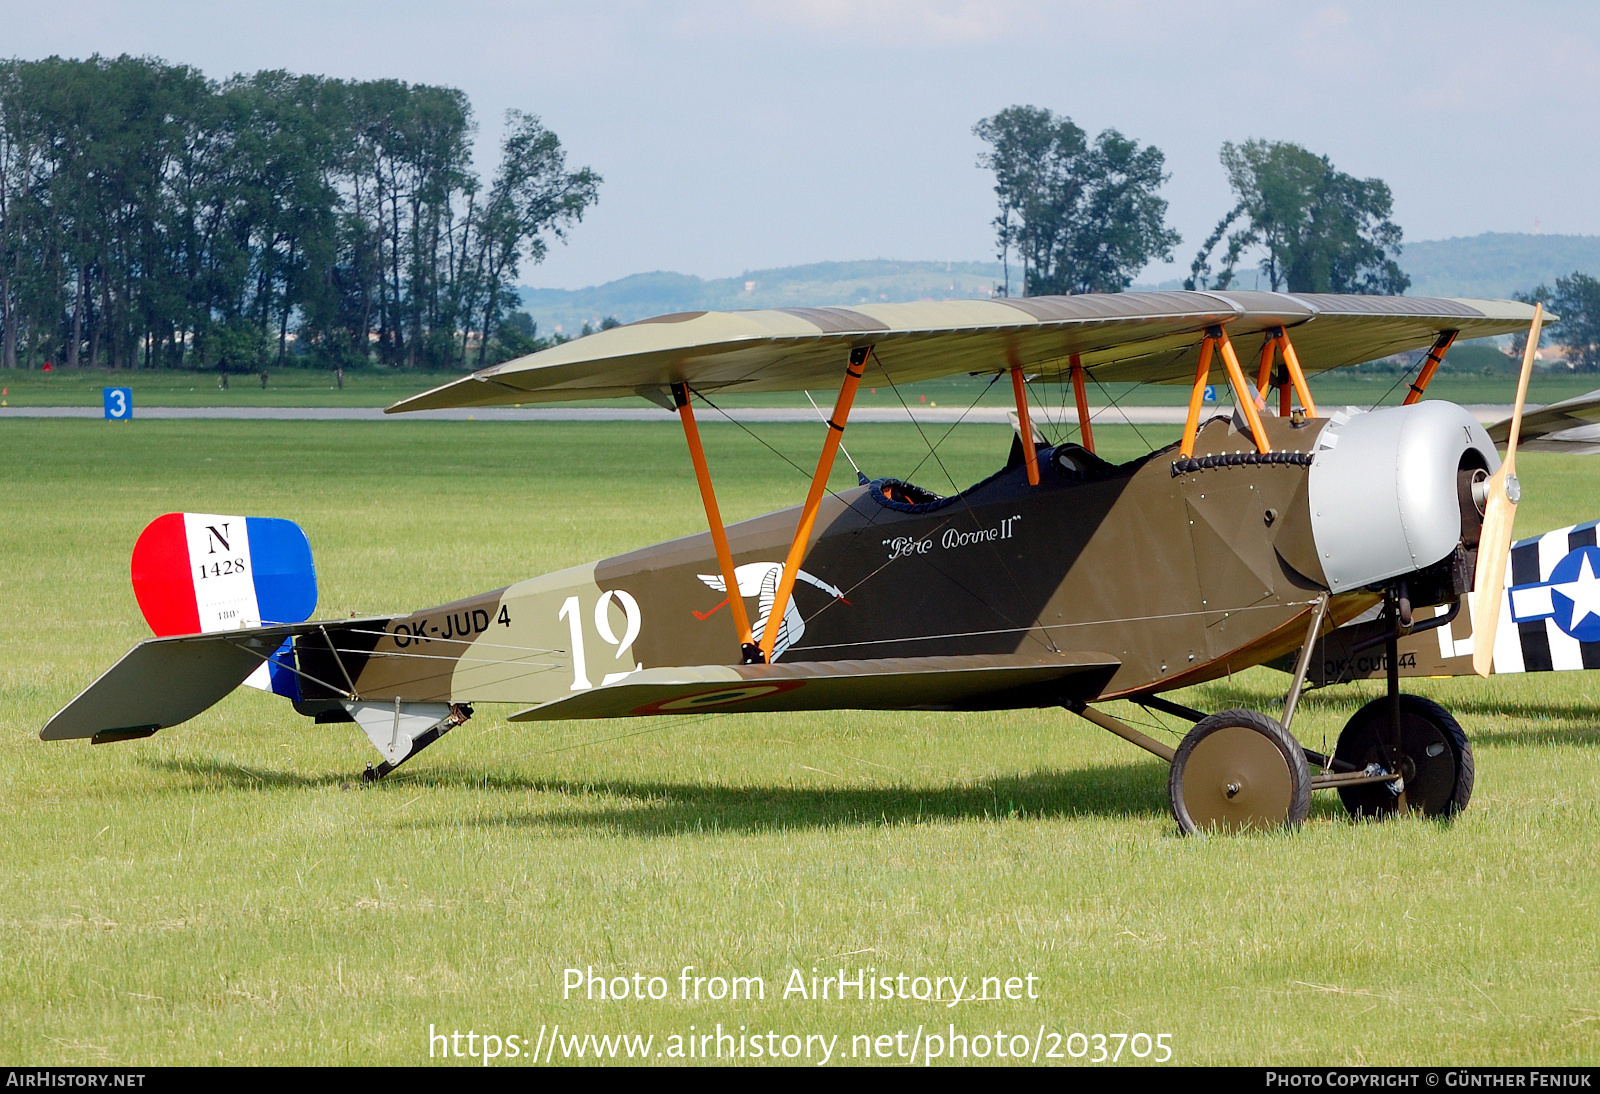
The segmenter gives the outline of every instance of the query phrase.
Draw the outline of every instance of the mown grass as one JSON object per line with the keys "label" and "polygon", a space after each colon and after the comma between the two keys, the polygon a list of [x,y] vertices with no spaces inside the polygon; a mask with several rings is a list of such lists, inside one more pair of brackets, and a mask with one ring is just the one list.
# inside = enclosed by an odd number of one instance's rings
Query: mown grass
{"label": "mown grass", "polygon": [[[291,516],[306,526],[318,558],[324,616],[425,605],[699,528],[701,517],[679,434],[669,425],[10,421],[0,425],[7,521],[0,522],[0,587],[11,621],[0,633],[0,1059],[19,1064],[426,1062],[428,1026],[536,1037],[542,1024],[576,1032],[672,1034],[715,1027],[852,1035],[955,1025],[958,1032],[1169,1032],[1179,1063],[1594,1063],[1600,1010],[1594,846],[1600,831],[1600,696],[1591,673],[1413,685],[1455,710],[1475,743],[1479,778],[1471,807],[1456,823],[1352,824],[1328,797],[1298,833],[1182,840],[1167,813],[1164,765],[1060,711],[966,715],[849,713],[512,726],[492,707],[378,787],[346,790],[372,752],[351,726],[312,726],[275,699],[244,690],[187,725],[114,747],[39,742],[43,720],[145,633],[126,578],[129,547],[147,519],[177,509]],[[1042,999],[963,1004],[779,1000],[791,967],[921,975],[1039,975]],[[732,426],[705,429],[725,513],[734,520],[796,499],[802,476]],[[1598,516],[1592,462],[1527,454],[1520,534]],[[563,969],[590,966],[609,975],[663,975],[673,988],[667,1002],[562,999]],[[853,427],[846,443],[871,474],[910,472],[921,442],[910,427]],[[939,451],[950,478],[965,483],[993,469],[1010,440],[1004,427],[960,427]],[[1258,669],[1180,696],[1199,708],[1276,708],[1286,678]],[[765,977],[766,1002],[678,1001],[678,969]],[[1328,740],[1377,686],[1310,694],[1295,725],[1307,744]],[[764,427],[765,438],[809,469],[818,430]],[[1132,431],[1106,430],[1099,440],[1114,456],[1142,450]],[[934,462],[916,480],[947,488]]]}

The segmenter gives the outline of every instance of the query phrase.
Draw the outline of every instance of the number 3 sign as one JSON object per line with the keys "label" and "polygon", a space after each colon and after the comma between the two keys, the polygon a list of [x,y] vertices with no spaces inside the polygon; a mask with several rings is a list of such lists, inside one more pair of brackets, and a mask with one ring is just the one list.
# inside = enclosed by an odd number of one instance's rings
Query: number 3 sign
{"label": "number 3 sign", "polygon": [[108,420],[130,420],[133,412],[131,388],[125,387],[103,388],[104,418]]}

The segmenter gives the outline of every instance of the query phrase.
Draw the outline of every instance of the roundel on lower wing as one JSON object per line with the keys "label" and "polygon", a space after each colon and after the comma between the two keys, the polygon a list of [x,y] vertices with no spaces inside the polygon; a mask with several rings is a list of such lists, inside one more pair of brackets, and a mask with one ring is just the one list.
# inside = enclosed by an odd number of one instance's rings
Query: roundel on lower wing
{"label": "roundel on lower wing", "polygon": [[1564,632],[1582,642],[1600,642],[1600,547],[1586,546],[1572,550],[1554,566],[1549,579],[1552,613],[1557,626]]}
{"label": "roundel on lower wing", "polygon": [[803,681],[796,680],[770,683],[728,686],[716,688],[647,705],[630,712],[635,716],[688,713],[719,708],[792,690],[799,687]]}

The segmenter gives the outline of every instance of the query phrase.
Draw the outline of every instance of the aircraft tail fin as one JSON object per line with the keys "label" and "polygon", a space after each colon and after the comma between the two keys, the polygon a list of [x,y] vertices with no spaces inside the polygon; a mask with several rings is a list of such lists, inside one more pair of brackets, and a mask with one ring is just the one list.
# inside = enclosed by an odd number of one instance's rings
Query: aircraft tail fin
{"label": "aircraft tail fin", "polygon": [[[317,586],[309,541],[300,526],[285,519],[189,513],[168,513],[149,523],[136,542],[131,561],[132,583],[142,612],[157,637],[217,633],[267,625],[300,622],[310,618],[317,604]],[[242,682],[296,701],[300,694],[287,641]]]}

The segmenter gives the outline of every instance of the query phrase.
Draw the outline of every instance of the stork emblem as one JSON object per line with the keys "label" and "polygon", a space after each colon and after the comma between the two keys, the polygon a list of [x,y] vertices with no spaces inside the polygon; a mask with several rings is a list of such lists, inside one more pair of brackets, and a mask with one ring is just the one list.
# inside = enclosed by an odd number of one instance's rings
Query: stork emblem
{"label": "stork emblem", "polygon": [[[778,585],[783,575],[784,564],[775,562],[755,562],[736,567],[734,573],[740,596],[758,596],[758,616],[752,624],[753,638],[760,642],[769,623]],[[773,647],[772,659],[776,661],[788,648],[800,640],[805,630],[805,623],[796,606],[794,599],[790,597],[784,611]],[[842,602],[849,603],[839,588],[823,581],[801,569],[796,579],[813,586]],[[726,585],[722,574],[698,574],[699,580],[715,591],[726,592]],[[697,619],[706,619],[727,604],[725,600],[706,612],[695,612]]]}

